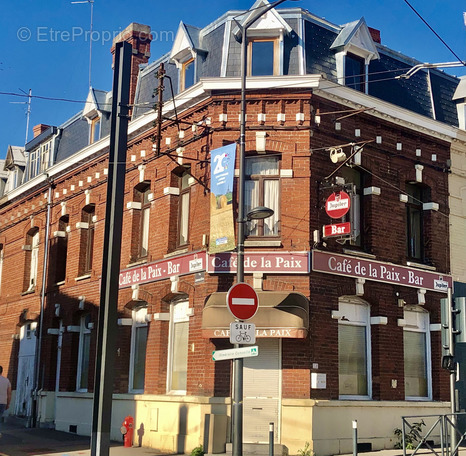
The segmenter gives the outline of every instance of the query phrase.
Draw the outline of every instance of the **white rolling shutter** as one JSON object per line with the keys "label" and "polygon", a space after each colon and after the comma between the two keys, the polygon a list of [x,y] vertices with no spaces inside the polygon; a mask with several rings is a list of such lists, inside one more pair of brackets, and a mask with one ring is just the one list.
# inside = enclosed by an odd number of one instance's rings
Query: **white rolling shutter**
{"label": "white rolling shutter", "polygon": [[244,359],[244,377],[243,386],[244,408],[243,439],[245,443],[268,443],[269,435],[269,423],[273,422],[275,426],[275,442],[279,443],[279,426],[281,395],[281,366],[280,339],[258,339],[259,353],[258,357]]}

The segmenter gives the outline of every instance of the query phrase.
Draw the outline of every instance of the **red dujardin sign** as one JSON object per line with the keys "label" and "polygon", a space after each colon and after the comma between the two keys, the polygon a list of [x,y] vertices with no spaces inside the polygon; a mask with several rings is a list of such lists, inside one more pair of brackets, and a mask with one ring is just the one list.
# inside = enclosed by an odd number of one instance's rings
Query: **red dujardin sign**
{"label": "red dujardin sign", "polygon": [[386,263],[349,256],[341,255],[327,252],[312,250],[312,271],[357,278],[363,278],[367,280],[382,282],[430,290],[445,293],[452,287],[452,277],[444,274],[397,265],[390,263]]}
{"label": "red dujardin sign", "polygon": [[335,219],[342,218],[349,211],[350,207],[350,197],[347,193],[343,191],[333,193],[327,198],[325,208],[327,213],[330,217]]}

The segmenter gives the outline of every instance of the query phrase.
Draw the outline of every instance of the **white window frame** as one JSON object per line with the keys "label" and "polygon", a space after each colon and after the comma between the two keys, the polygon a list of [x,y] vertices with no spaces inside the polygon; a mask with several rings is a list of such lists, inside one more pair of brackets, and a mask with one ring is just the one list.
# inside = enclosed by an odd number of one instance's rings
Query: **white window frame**
{"label": "white window frame", "polygon": [[189,231],[190,213],[191,197],[190,180],[191,176],[185,171],[180,178],[179,176],[179,198],[178,219],[177,242],[177,246],[186,246],[189,242],[190,229]]}
{"label": "white window frame", "polygon": [[[85,367],[83,363],[84,350],[86,349],[86,340],[89,340],[89,344],[87,348],[90,352],[90,343],[91,331],[86,324],[86,320],[91,316],[88,314],[81,316],[80,323],[79,339],[78,360],[77,368],[76,387],[76,392],[87,392],[89,388],[83,388],[81,385],[81,378],[83,371]],[[89,363],[87,367],[88,375],[89,373]],[[90,361],[90,357],[88,353],[89,362]]]}
{"label": "white window frame", "polygon": [[29,282],[29,286],[27,291],[31,291],[35,289],[37,278],[38,269],[39,251],[39,229],[31,237],[31,246],[30,267]]}
{"label": "white window frame", "polygon": [[338,312],[341,316],[338,321],[338,325],[359,326],[364,326],[366,329],[366,365],[367,387],[367,395],[345,395],[339,394],[339,399],[346,400],[372,400],[372,374],[371,351],[371,336],[370,313],[370,305],[365,301],[357,297],[345,297],[339,297],[339,310]]}
{"label": "white window frame", "polygon": [[[147,307],[139,307],[132,310],[132,316],[131,339],[130,361],[129,380],[129,384],[128,388],[130,393],[139,394],[144,393],[144,388],[140,389],[135,389],[134,386],[135,362],[136,358],[136,344],[137,340],[136,335],[138,329],[140,328],[149,327],[146,319],[147,313]],[[147,343],[146,348],[145,357],[147,354]]]}
{"label": "white window frame", "polygon": [[[425,337],[426,350],[425,354],[426,358],[426,370],[427,392],[427,396],[407,396],[405,393],[405,400],[420,401],[432,401],[432,365],[431,340],[429,326],[430,322],[429,313],[420,307],[418,306],[409,306],[404,309],[404,319],[406,323],[402,331],[424,333]],[[404,347],[403,349],[403,360],[404,358]]]}
{"label": "white window frame", "polygon": [[187,358],[189,354],[189,301],[186,299],[174,302],[170,306],[170,310],[168,351],[167,374],[167,393],[175,395],[186,395],[186,388],[183,390],[173,390],[171,387],[173,378],[172,377],[174,362],[175,324],[188,322],[188,343],[186,346]]}

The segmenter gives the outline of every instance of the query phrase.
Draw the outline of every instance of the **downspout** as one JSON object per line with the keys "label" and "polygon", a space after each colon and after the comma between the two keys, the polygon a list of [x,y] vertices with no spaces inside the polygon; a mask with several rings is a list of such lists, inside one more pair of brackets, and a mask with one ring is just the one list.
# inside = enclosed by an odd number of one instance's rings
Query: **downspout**
{"label": "downspout", "polygon": [[28,424],[35,428],[37,424],[37,418],[38,412],[37,407],[39,387],[40,372],[41,352],[43,333],[43,329],[46,289],[48,268],[50,219],[52,199],[53,180],[47,175],[48,191],[47,203],[46,224],[44,250],[41,293],[40,302],[40,311],[39,336],[36,347],[36,351],[34,375],[34,387],[32,393],[32,408],[31,415],[28,419]]}

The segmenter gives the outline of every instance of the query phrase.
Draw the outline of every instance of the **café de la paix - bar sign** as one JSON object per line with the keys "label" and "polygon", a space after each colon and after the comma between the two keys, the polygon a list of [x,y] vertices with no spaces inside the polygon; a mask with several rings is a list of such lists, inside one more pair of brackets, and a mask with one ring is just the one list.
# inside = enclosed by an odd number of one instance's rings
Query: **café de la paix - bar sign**
{"label": "caf\u00e9 de la paix - bar sign", "polygon": [[312,252],[312,269],[313,271],[363,279],[417,288],[423,288],[429,290],[446,293],[452,286],[452,277],[441,273],[376,261],[350,256],[314,250]]}

